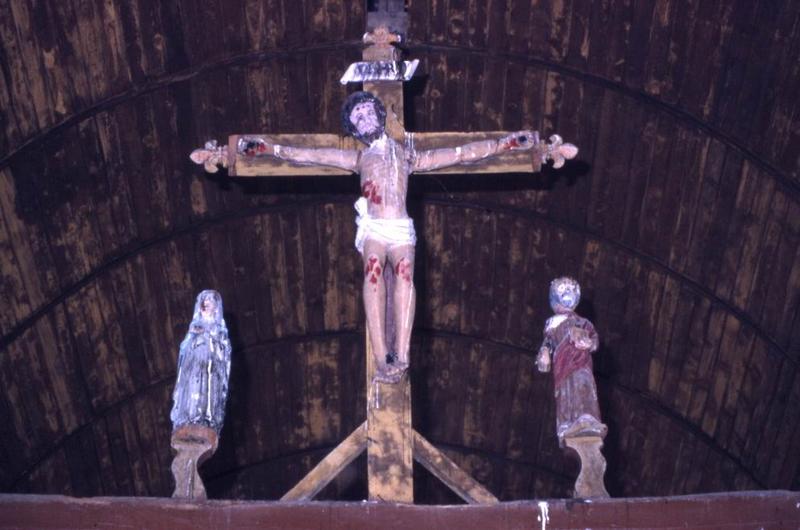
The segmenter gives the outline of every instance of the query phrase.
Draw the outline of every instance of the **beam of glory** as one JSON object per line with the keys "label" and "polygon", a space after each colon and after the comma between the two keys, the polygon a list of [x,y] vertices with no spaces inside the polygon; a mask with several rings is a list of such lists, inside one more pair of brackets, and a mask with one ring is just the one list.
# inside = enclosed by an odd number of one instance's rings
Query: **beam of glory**
{"label": "beam of glory", "polygon": [[[363,450],[368,450],[369,499],[413,502],[412,456],[468,502],[497,502],[496,498],[411,428],[410,384],[406,375],[409,365],[409,349],[415,306],[415,291],[413,283],[415,232],[406,209],[407,180],[412,173],[513,173],[537,171],[549,160],[557,169],[577,154],[577,148],[555,135],[543,143],[536,131],[457,133],[409,133],[402,127],[402,81],[405,67],[390,68],[400,57],[394,45],[400,37],[379,26],[363,38],[368,45],[359,66],[357,80],[364,82],[364,91],[351,94],[342,108],[342,123],[349,136],[285,134],[267,135],[232,135],[222,147],[212,140],[191,154],[191,159],[212,173],[225,166],[230,176],[360,175],[362,197],[356,201],[357,219],[356,246],[362,255],[364,267],[363,294],[367,325],[367,372],[369,387],[366,425],[360,426],[282,499],[286,500],[310,499]],[[391,71],[398,71],[397,80],[386,80]],[[384,272],[393,280],[385,283]]]}

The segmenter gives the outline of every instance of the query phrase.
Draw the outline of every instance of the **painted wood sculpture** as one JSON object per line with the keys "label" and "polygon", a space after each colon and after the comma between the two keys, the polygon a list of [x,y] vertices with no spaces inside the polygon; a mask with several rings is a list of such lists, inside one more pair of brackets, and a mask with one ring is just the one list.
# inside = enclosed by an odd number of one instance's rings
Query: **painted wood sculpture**
{"label": "painted wood sculpture", "polygon": [[[349,96],[342,108],[342,124],[347,133],[368,147],[363,149],[307,148],[274,144],[258,138],[240,138],[238,152],[251,156],[272,156],[296,164],[334,167],[360,174],[361,197],[355,202],[357,230],[355,245],[362,256],[364,264],[363,298],[376,368],[374,378],[385,383],[397,383],[408,368],[410,339],[415,307],[415,291],[413,283],[415,233],[413,221],[407,216],[406,201],[409,174],[457,165],[473,163],[511,151],[531,149],[539,145],[538,132],[519,131],[498,139],[477,141],[453,148],[419,150],[409,141],[401,143],[386,135],[386,109],[380,100],[368,92],[356,92]],[[389,306],[394,308],[393,321],[396,328],[394,343],[389,343],[386,317],[387,295],[383,271],[388,263],[394,273],[393,301]]]}
{"label": "painted wood sculpture", "polygon": [[230,374],[231,348],[223,315],[222,299],[218,292],[204,289],[197,297],[192,320],[187,334],[180,346],[176,382],[173,394],[173,405],[170,416],[173,425],[172,446],[176,453],[171,469],[177,485],[172,497],[205,499],[206,494],[198,469],[199,465],[216,451],[220,432],[223,426]]}
{"label": "painted wood sculpture", "polygon": [[607,433],[607,426],[602,423],[598,402],[596,385],[592,371],[592,353],[597,350],[599,343],[598,334],[590,321],[576,314],[575,310],[580,300],[580,287],[577,281],[567,276],[551,281],[549,296],[550,306],[556,314],[547,320],[544,331],[544,340],[537,357],[537,365],[540,372],[553,372],[556,413],[556,433],[561,446],[573,449],[581,459],[581,471],[576,483],[575,494],[579,497],[608,497],[603,482],[606,462],[599,450]]}
{"label": "painted wood sculpture", "polygon": [[[369,499],[413,503],[412,459],[416,459],[468,503],[496,503],[497,499],[412,428],[410,381],[405,375],[409,364],[409,345],[415,307],[413,282],[415,233],[406,209],[407,178],[414,172],[513,173],[537,171],[550,159],[556,168],[577,154],[577,148],[553,134],[548,142],[540,142],[537,132],[409,133],[402,126],[403,106],[402,82],[408,69],[397,65],[395,80],[387,80],[388,62],[399,62],[399,35],[383,25],[386,21],[406,27],[401,0],[393,11],[370,13],[363,55],[355,80],[363,81],[364,92],[353,93],[342,108],[342,123],[353,139],[331,134],[232,135],[222,147],[212,140],[191,154],[191,159],[213,173],[219,166],[226,167],[230,176],[344,175],[359,173],[362,196],[356,203],[358,229],[355,243],[364,260],[364,300],[367,317],[367,420],[311,470],[282,500],[310,500],[362,451],[367,450]],[[378,64],[374,69],[363,65],[370,62]]]}

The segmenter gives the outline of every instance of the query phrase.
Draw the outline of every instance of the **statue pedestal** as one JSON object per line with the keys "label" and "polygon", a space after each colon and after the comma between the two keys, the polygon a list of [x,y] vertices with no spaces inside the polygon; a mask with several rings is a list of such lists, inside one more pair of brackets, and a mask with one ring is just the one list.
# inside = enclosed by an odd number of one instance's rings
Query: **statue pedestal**
{"label": "statue pedestal", "polygon": [[208,427],[197,425],[183,425],[173,432],[171,440],[171,446],[176,453],[171,466],[171,470],[174,477],[176,486],[172,498],[178,498],[200,500],[206,499],[206,492],[201,478],[198,472],[199,466],[216,451],[218,444],[218,436],[215,430]]}
{"label": "statue pedestal", "polygon": [[603,444],[603,439],[598,436],[582,436],[580,437],[564,437],[564,444],[578,454],[581,464],[580,472],[575,484],[574,493],[574,498],[610,497],[604,485],[604,475],[606,468],[606,461],[600,450]]}

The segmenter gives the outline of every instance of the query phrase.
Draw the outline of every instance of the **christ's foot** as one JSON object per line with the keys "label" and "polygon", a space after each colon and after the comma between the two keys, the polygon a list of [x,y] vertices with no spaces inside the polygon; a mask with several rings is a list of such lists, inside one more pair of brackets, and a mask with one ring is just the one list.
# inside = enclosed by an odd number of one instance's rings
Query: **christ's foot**
{"label": "christ's foot", "polygon": [[408,363],[396,363],[392,364],[377,365],[373,379],[376,381],[384,383],[395,384],[399,382],[407,371],[408,367]]}

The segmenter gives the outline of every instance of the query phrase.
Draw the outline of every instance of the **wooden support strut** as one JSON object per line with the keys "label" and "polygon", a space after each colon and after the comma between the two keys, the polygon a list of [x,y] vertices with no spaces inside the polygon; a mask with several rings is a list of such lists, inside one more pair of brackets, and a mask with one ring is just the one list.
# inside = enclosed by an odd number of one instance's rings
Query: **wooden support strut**
{"label": "wooden support strut", "polygon": [[362,423],[355,430],[321,461],[299,482],[280,499],[284,501],[309,501],[357,457],[363,452],[367,445],[367,432],[366,423]]}
{"label": "wooden support strut", "polygon": [[462,470],[446,455],[429,442],[415,430],[413,430],[413,444],[414,458],[429,471],[466,502],[470,504],[494,504],[500,502],[497,498],[478,482]]}

